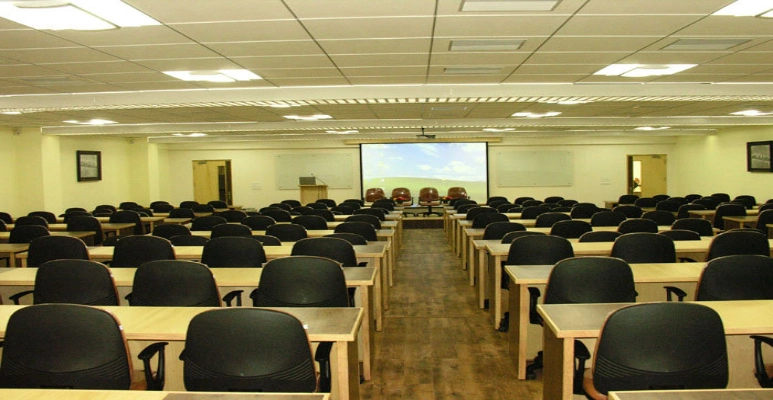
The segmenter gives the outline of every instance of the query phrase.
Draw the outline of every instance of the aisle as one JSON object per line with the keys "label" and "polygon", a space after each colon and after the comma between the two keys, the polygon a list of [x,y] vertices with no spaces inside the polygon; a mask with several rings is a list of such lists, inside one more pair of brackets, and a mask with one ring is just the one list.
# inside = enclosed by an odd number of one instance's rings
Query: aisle
{"label": "aisle", "polygon": [[361,388],[362,399],[444,399],[448,398],[471,399],[541,399],[542,386],[540,381],[517,381],[511,362],[507,357],[506,334],[496,332],[488,321],[486,311],[477,308],[473,288],[468,285],[466,271],[460,270],[460,260],[452,254],[442,229],[404,229],[404,246],[399,260],[394,286],[390,295],[390,307],[385,316],[385,327],[383,332],[376,334],[376,358],[372,381],[364,383]]}

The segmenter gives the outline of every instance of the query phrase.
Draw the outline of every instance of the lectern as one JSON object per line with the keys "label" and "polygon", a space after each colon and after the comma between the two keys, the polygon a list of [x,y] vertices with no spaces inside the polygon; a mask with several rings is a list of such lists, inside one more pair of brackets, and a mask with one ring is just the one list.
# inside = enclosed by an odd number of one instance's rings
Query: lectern
{"label": "lectern", "polygon": [[323,184],[318,184],[316,177],[300,177],[299,180],[300,196],[300,200],[303,205],[315,202],[319,199],[327,198],[327,185]]}

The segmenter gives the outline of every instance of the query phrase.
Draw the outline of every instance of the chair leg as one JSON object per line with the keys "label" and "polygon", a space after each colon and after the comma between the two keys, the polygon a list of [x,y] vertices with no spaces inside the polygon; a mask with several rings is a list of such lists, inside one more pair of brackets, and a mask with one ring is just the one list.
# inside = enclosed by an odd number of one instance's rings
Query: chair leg
{"label": "chair leg", "polygon": [[509,329],[509,312],[505,312],[502,319],[501,318],[500,323],[498,329],[499,332],[507,332]]}
{"label": "chair leg", "polygon": [[536,375],[535,371],[543,368],[543,352],[539,351],[537,355],[531,364],[527,366],[526,371],[526,379],[531,380],[536,379]]}

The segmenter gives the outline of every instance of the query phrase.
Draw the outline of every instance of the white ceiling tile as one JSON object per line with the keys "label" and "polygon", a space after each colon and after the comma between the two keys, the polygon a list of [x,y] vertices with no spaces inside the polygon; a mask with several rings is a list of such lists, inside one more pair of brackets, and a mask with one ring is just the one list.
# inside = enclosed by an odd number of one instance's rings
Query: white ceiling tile
{"label": "white ceiling tile", "polygon": [[268,41],[258,42],[254,41],[246,42],[209,42],[204,45],[226,57],[244,57],[257,56],[274,57],[298,55],[307,56],[324,54],[318,45],[312,40],[284,40],[280,41]]}
{"label": "white ceiling tile", "polygon": [[371,54],[400,53],[412,53],[429,52],[432,40],[430,36],[423,38],[383,38],[369,39],[323,40],[319,40],[320,45],[326,53],[331,55],[338,54]]}
{"label": "white ceiling tile", "polygon": [[351,39],[374,38],[414,38],[431,37],[434,20],[432,17],[393,17],[389,18],[334,19],[304,20],[303,24],[313,37],[317,39]]}
{"label": "white ceiling tile", "polygon": [[335,66],[326,55],[313,55],[311,56],[294,56],[272,57],[267,56],[255,57],[232,57],[231,60],[235,63],[245,68],[254,70],[259,72],[263,69],[282,68],[295,68],[299,67],[308,68],[331,68]]}
{"label": "white ceiling tile", "polygon": [[308,40],[309,36],[300,24],[293,20],[283,20],[275,21],[253,21],[219,22],[188,24],[175,25],[173,28],[195,41],[200,42],[241,42],[275,40]]}
{"label": "white ceiling tile", "polygon": [[269,17],[273,19],[292,19],[293,15],[285,7],[280,0],[233,0],[223,1],[201,0],[124,0],[129,4],[152,17],[168,24],[190,23],[197,22],[244,20],[245,21],[265,19]]}
{"label": "white ceiling tile", "polygon": [[193,43],[178,43],[174,44],[141,45],[121,46],[96,46],[95,49],[112,55],[116,57],[128,60],[151,60],[164,59],[187,58],[198,58],[217,57],[219,54],[199,44]]}

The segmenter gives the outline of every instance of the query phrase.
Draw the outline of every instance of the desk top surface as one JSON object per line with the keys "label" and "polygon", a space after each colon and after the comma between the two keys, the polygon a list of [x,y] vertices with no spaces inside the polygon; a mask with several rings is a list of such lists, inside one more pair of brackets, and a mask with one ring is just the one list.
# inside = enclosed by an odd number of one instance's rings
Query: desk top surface
{"label": "desk top surface", "polygon": [[[384,257],[385,255],[388,243],[384,242],[373,242],[366,245],[353,245],[357,257],[368,258]],[[201,257],[203,250],[203,246],[175,246],[174,250],[177,258],[182,259],[195,259]],[[88,248],[90,257],[95,260],[103,260],[112,259],[114,247],[110,246],[96,246]],[[264,246],[264,250],[268,259],[289,256],[292,250],[292,246]]]}
{"label": "desk top surface", "polygon": [[615,392],[609,392],[609,400],[760,400],[773,398],[773,389],[718,389],[716,390],[689,390],[657,391]]}
{"label": "desk top surface", "polygon": [[[575,256],[590,255],[602,255],[610,252],[614,242],[574,242],[570,240],[574,251]],[[687,241],[674,241],[675,247],[677,253],[706,252],[714,237],[701,237],[701,240]],[[476,246],[484,246],[491,255],[499,256],[508,254],[510,244],[504,244],[497,240],[475,240]],[[770,246],[773,248],[773,239],[769,239]]]}
{"label": "desk top surface", "polygon": [[239,393],[185,392],[153,391],[121,390],[81,390],[59,389],[0,389],[0,396],[5,400],[209,400],[213,399],[230,400],[328,400],[330,394],[322,393]]}
{"label": "desk top surface", "polygon": [[[663,282],[696,282],[699,278],[706,264],[705,262],[692,262],[690,263],[643,263],[629,264],[633,273],[634,281],[638,283]],[[547,283],[553,265],[505,265],[505,272],[511,277],[516,284],[525,285],[543,285]]]}

